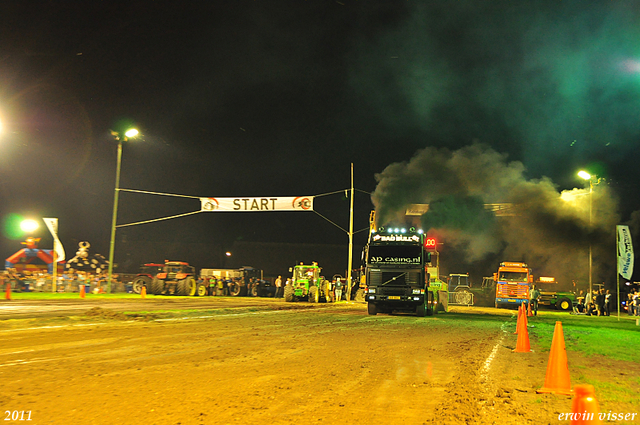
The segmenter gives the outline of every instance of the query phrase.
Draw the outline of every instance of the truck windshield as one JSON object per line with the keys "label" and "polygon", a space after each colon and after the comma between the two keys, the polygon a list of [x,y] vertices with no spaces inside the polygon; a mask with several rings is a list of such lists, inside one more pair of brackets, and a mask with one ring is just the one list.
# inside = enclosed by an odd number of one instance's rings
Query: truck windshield
{"label": "truck windshield", "polygon": [[499,275],[499,280],[501,281],[520,282],[527,282],[528,277],[528,273],[526,272],[517,272],[505,271],[501,271]]}
{"label": "truck windshield", "polygon": [[422,258],[422,245],[371,245],[369,249],[367,261],[370,264],[421,264]]}

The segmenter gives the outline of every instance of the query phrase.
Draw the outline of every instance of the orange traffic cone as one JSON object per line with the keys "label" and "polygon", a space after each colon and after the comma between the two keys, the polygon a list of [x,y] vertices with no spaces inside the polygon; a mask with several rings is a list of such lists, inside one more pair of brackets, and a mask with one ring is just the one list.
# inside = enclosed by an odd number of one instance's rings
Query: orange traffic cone
{"label": "orange traffic cone", "polygon": [[532,318],[533,314],[531,306],[532,303],[530,301],[528,304],[528,311],[527,316]]}
{"label": "orange traffic cone", "polygon": [[146,287],[143,285],[141,289],[140,295],[141,293],[141,298],[146,298]]}
{"label": "orange traffic cone", "polygon": [[546,374],[545,383],[543,387],[537,390],[537,393],[550,393],[568,395],[572,394],[568,365],[567,355],[565,345],[562,323],[557,321],[555,327]]}
{"label": "orange traffic cone", "polygon": [[86,295],[85,292],[85,285],[80,285],[79,296],[84,299]]}
{"label": "orange traffic cone", "polygon": [[514,334],[518,334],[519,332],[522,320],[522,305],[520,305],[518,309],[518,314],[516,328]]}
{"label": "orange traffic cone", "polygon": [[527,325],[527,320],[525,307],[523,305],[521,316],[521,320],[520,327],[518,330],[518,336],[517,340],[516,349],[512,352],[531,352],[530,348],[530,344]]}
{"label": "orange traffic cone", "polygon": [[11,284],[9,281],[6,285],[6,289],[5,298],[7,300],[11,300]]}
{"label": "orange traffic cone", "polygon": [[594,424],[601,424],[602,422],[599,416],[600,415],[599,406],[595,396],[595,391],[593,385],[584,384],[575,386],[575,396],[572,403],[572,414],[571,425]]}

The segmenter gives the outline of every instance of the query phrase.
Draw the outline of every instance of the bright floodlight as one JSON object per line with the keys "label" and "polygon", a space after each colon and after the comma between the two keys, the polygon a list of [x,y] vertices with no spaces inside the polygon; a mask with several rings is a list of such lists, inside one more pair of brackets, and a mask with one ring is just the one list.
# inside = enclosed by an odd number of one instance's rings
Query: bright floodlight
{"label": "bright floodlight", "polygon": [[129,138],[136,137],[134,136],[138,135],[138,130],[136,129],[130,129],[126,131],[125,134],[126,137]]}
{"label": "bright floodlight", "polygon": [[232,255],[232,253],[227,251],[225,254],[227,257],[231,257]]}
{"label": "bright floodlight", "polygon": [[24,232],[28,232],[29,233],[35,231],[39,226],[37,222],[34,220],[28,219],[26,220],[25,220],[20,223],[20,227]]}
{"label": "bright floodlight", "polygon": [[582,170],[578,172],[578,176],[586,180],[590,180],[591,179],[591,175],[587,172],[583,170]]}

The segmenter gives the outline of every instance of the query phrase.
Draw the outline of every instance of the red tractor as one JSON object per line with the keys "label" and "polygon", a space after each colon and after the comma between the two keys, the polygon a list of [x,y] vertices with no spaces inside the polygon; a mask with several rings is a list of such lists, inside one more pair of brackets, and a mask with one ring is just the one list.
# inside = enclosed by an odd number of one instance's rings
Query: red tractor
{"label": "red tractor", "polygon": [[162,272],[165,264],[148,263],[140,266],[140,271],[132,281],[132,288],[133,292],[138,294],[142,291],[142,287],[146,287],[148,293],[151,293],[150,289],[151,283],[156,274]]}
{"label": "red tractor", "polygon": [[196,281],[195,269],[186,262],[172,261],[165,261],[162,270],[158,273],[154,277],[150,285],[150,293],[156,295],[202,296],[206,295],[207,289],[205,285],[198,285]]}

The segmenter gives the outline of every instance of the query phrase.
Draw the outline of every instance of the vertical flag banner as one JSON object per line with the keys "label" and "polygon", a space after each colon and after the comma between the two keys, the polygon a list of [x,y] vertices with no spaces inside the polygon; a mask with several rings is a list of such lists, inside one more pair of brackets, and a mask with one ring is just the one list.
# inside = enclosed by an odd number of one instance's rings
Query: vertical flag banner
{"label": "vertical flag banner", "polygon": [[56,261],[60,262],[65,260],[65,252],[63,246],[58,237],[58,218],[42,218],[48,228],[53,237],[54,243],[54,250],[56,254]]}
{"label": "vertical flag banner", "polygon": [[618,241],[618,273],[626,279],[631,280],[634,264],[634,254],[630,232],[628,226],[624,225],[617,225]]}

